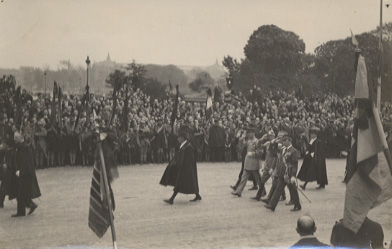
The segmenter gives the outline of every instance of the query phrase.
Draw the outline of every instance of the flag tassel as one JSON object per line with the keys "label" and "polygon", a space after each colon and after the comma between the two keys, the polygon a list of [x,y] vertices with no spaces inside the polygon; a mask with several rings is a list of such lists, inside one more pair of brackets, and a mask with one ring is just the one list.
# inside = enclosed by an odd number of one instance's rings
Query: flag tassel
{"label": "flag tassel", "polygon": [[113,247],[115,249],[117,249],[116,238],[115,228],[114,225],[112,209],[112,205],[110,195],[108,184],[108,180],[107,177],[105,164],[103,152],[102,147],[102,142],[98,142],[98,148],[101,164],[103,175],[105,190],[105,196],[108,198],[105,198],[107,201],[109,215],[110,219],[110,223],[112,235]]}

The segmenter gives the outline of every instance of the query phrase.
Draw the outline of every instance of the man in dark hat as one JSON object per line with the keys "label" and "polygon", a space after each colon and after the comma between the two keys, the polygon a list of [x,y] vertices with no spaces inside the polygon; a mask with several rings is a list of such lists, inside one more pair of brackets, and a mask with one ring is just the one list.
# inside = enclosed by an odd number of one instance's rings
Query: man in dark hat
{"label": "man in dark hat", "polygon": [[271,197],[265,207],[273,211],[274,211],[277,205],[286,185],[287,185],[290,192],[291,198],[290,202],[286,205],[290,205],[294,204],[294,208],[290,211],[298,211],[302,209],[300,203],[296,183],[296,177],[298,165],[298,161],[299,153],[292,145],[292,138],[287,135],[283,137],[283,147],[280,153],[278,153],[278,157],[276,165],[276,171],[277,184],[275,189]]}
{"label": "man in dark hat", "polygon": [[326,165],[324,149],[324,143],[319,139],[317,135],[320,130],[318,127],[313,127],[309,130],[310,136],[310,141],[308,145],[306,155],[305,155],[301,169],[298,174],[297,178],[306,183],[300,186],[304,191],[308,182],[316,181],[320,185],[315,189],[323,189],[328,183],[326,168]]}
{"label": "man in dark hat", "polygon": [[168,199],[163,201],[169,204],[173,204],[174,199],[178,193],[189,194],[194,194],[196,195],[194,199],[190,200],[192,202],[200,201],[202,199],[199,193],[198,179],[197,172],[197,168],[195,156],[194,149],[190,143],[187,139],[188,135],[185,131],[179,131],[178,136],[178,140],[180,147],[173,160],[170,162],[165,171],[160,182],[161,185],[166,186],[174,186],[173,195]]}

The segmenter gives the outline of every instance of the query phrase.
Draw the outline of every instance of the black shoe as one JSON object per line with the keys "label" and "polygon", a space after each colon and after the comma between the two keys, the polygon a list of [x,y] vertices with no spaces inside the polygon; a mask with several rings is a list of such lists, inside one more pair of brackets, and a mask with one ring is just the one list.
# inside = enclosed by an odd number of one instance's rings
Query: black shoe
{"label": "black shoe", "polygon": [[275,210],[275,208],[271,207],[271,206],[267,204],[263,206],[268,209],[269,209],[274,212]]}
{"label": "black shoe", "polygon": [[11,217],[22,217],[26,215],[24,214],[17,214],[19,213],[11,215]]}
{"label": "black shoe", "polygon": [[269,200],[268,202],[268,199],[261,199],[259,200],[267,204],[268,204]]}
{"label": "black shoe", "polygon": [[256,196],[257,197],[254,197],[250,198],[250,199],[258,201],[261,201],[261,198],[260,198]]}
{"label": "black shoe", "polygon": [[324,189],[326,187],[323,185],[319,185],[319,186],[315,188],[317,189]]}
{"label": "black shoe", "polygon": [[301,206],[297,207],[295,207],[289,211],[297,212],[295,211],[300,211],[301,210]]}
{"label": "black shoe", "polygon": [[39,205],[35,205],[31,207],[29,211],[28,215],[32,214],[38,206]]}
{"label": "black shoe", "polygon": [[251,187],[253,188],[247,189],[250,190],[258,190],[258,187],[256,186]]}
{"label": "black shoe", "polygon": [[241,194],[234,192],[231,193],[231,194],[236,196],[241,197]]}
{"label": "black shoe", "polygon": [[193,199],[189,201],[192,202],[201,201],[202,200],[201,196],[197,196]]}
{"label": "black shoe", "polygon": [[288,206],[293,205],[295,204],[291,201],[290,201],[284,205]]}
{"label": "black shoe", "polygon": [[237,187],[235,186],[230,186],[235,192],[236,190]]}
{"label": "black shoe", "polygon": [[306,186],[304,185],[300,185],[300,186],[304,191],[306,188]]}
{"label": "black shoe", "polygon": [[171,205],[173,204],[173,200],[169,199],[165,199],[167,200],[162,200],[165,202]]}
{"label": "black shoe", "polygon": [[279,200],[280,201],[285,201],[286,199],[286,197],[285,196],[281,196]]}

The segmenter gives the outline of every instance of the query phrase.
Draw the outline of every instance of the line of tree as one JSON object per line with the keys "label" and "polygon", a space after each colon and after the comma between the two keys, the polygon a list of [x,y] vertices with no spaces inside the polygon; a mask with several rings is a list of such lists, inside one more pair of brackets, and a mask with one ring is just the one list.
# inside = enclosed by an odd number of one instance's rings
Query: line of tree
{"label": "line of tree", "polygon": [[[229,55],[224,57],[223,64],[233,79],[233,88],[237,91],[246,92],[256,85],[266,92],[279,89],[294,90],[301,86],[306,94],[332,92],[342,95],[353,94],[355,74],[354,63],[354,47],[349,36],[345,39],[329,41],[317,47],[312,55],[305,53],[305,44],[299,36],[292,32],[286,31],[274,25],[263,25],[253,32],[244,48],[245,58],[239,61]],[[355,36],[365,57],[375,88],[377,81],[379,52],[378,29]],[[383,40],[383,58],[384,64],[382,77],[383,99],[391,98],[392,84],[392,22],[384,25]]]}

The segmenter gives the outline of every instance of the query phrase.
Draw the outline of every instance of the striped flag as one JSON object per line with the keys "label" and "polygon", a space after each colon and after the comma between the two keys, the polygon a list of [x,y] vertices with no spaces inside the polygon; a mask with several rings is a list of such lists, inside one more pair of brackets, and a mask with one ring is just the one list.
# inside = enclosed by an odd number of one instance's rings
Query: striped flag
{"label": "striped flag", "polygon": [[[88,222],[89,226],[97,236],[101,238],[106,232],[111,223],[110,222],[110,218],[108,210],[107,199],[104,182],[103,168],[100,160],[96,158],[94,165],[93,175],[92,180],[90,194],[90,202]],[[102,149],[99,144],[98,149]],[[113,200],[110,197],[109,200]]]}
{"label": "striped flag", "polygon": [[372,88],[368,86],[367,71],[364,57],[358,53],[357,56],[357,71],[355,84],[356,114],[352,139],[350,155],[348,160],[347,175],[347,182],[344,211],[343,225],[355,233],[357,233],[371,209],[392,198],[392,170],[391,157],[388,148],[378,112],[371,97]]}

